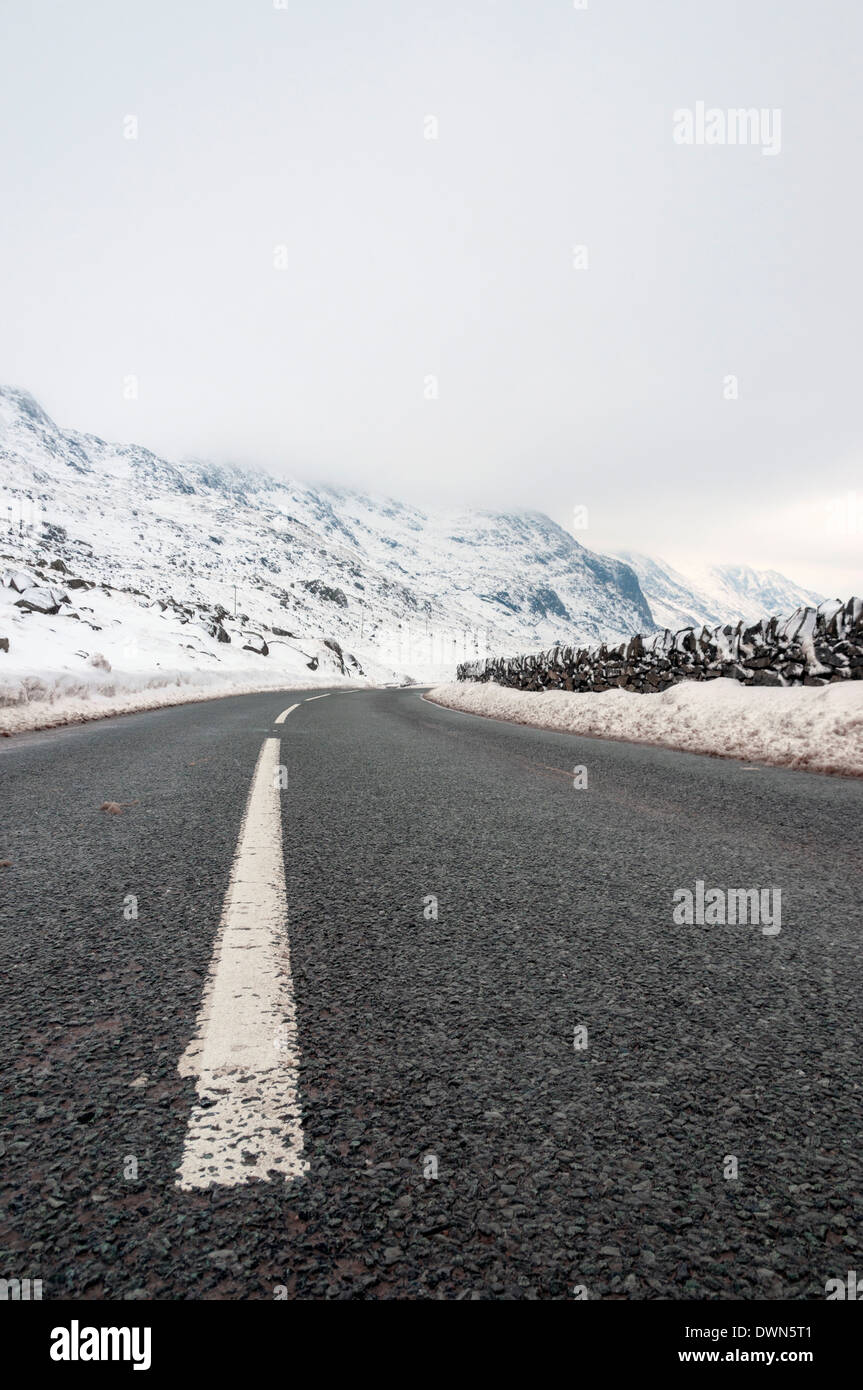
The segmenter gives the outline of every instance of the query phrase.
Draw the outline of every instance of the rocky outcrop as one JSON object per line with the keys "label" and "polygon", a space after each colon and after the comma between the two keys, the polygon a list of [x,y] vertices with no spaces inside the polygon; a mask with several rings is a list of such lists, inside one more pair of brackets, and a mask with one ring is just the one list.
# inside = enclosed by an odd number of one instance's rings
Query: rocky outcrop
{"label": "rocky outcrop", "polygon": [[668,630],[646,639],[639,635],[618,646],[581,649],[559,646],[543,653],[462,664],[457,669],[458,680],[487,681],[524,690],[562,689],[577,692],[602,692],[614,688],[640,693],[658,693],[684,679],[709,680],[727,676],[754,686],[822,685],[832,682],[863,679],[863,601],[853,596],[844,604],[837,600],[796,610],[789,618],[775,617],[745,627],[742,623],[698,630],[690,626],[673,633]]}
{"label": "rocky outcrop", "polygon": [[322,644],[333,653],[337,667],[342,675],[364,675],[363,668],[357,659],[352,653],[344,651],[339,643],[335,639],[325,638]]}
{"label": "rocky outcrop", "polygon": [[345,609],[348,605],[348,601],[344,592],[341,588],[330,586],[317,579],[300,581],[301,587],[310,593],[325,601],[333,603]]}
{"label": "rocky outcrop", "polygon": [[214,638],[217,642],[225,644],[230,644],[231,640],[230,636],[219,618],[204,620],[203,626],[208,636]]}
{"label": "rocky outcrop", "polygon": [[337,666],[341,674],[345,674],[345,668],[343,651],[339,643],[334,639],[325,638],[322,644],[326,647],[334,654]]}

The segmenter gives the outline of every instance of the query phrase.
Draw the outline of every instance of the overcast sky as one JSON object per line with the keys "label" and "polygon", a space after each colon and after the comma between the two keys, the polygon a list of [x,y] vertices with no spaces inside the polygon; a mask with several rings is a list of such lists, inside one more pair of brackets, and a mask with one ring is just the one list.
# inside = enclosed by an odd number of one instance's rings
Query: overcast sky
{"label": "overcast sky", "polygon": [[[0,0],[0,120],[3,136],[0,260],[0,381],[28,388],[60,423],[175,455],[213,456],[431,502],[537,507],[568,525],[575,505],[587,506],[589,526],[578,538],[597,549],[633,547],[679,562],[732,561],[777,568],[832,595],[863,590],[861,118],[863,30],[859,0],[588,0],[374,0],[177,0]],[[720,113],[754,107],[766,117],[745,143],[679,143],[699,101]]]}

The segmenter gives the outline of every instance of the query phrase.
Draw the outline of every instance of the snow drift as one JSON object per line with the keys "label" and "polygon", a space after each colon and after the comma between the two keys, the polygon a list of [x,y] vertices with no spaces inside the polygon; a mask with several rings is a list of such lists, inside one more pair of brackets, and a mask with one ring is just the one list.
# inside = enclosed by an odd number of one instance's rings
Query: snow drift
{"label": "snow drift", "polygon": [[463,682],[436,687],[425,697],[447,708],[559,732],[651,744],[689,752],[749,760],[817,772],[863,776],[863,682],[836,683],[821,687],[749,688],[731,679],[723,678],[703,683],[683,683],[650,697],[617,689],[601,693],[525,692],[487,683]]}

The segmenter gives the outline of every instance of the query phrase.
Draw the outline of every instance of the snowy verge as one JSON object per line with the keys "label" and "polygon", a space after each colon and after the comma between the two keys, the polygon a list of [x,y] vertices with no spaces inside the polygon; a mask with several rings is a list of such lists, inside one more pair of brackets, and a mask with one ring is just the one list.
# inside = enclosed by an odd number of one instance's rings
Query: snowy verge
{"label": "snowy verge", "polygon": [[[161,673],[150,677],[143,676],[81,675],[58,671],[18,677],[15,681],[4,680],[0,687],[0,735],[35,731],[107,718],[112,716],[238,695],[280,690],[314,689],[344,685],[345,690],[357,684],[330,675],[317,681],[297,679],[284,673],[278,678],[249,681],[248,676],[182,671]],[[1,702],[15,698],[14,704]]]}
{"label": "snowy verge", "polygon": [[705,682],[684,682],[660,694],[646,695],[615,690],[602,693],[524,692],[487,683],[463,682],[440,686],[430,691],[425,698],[451,709],[560,732],[656,745],[690,752],[744,759],[824,773],[863,776],[863,681],[835,683],[823,687],[747,688],[726,678]]}

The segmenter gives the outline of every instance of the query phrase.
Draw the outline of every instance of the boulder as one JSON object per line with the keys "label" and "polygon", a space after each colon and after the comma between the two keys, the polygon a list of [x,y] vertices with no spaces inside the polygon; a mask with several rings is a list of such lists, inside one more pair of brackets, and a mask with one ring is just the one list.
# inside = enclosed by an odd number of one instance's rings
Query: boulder
{"label": "boulder", "polygon": [[248,650],[260,655],[265,656],[269,655],[269,648],[265,640],[260,634],[252,633],[243,633],[244,642],[243,649]]}
{"label": "boulder", "polygon": [[51,615],[58,613],[61,600],[56,596],[57,591],[43,588],[31,587],[22,592],[22,596],[16,601],[15,605],[25,611]]}
{"label": "boulder", "polygon": [[24,572],[13,572],[6,577],[5,582],[7,586],[21,593],[25,592],[29,589],[34,587],[34,581],[32,577]]}
{"label": "boulder", "polygon": [[340,644],[334,639],[324,639],[324,646],[328,648],[334,655],[337,666],[341,674],[345,674],[345,668],[343,654]]}

